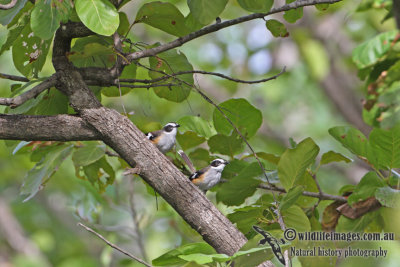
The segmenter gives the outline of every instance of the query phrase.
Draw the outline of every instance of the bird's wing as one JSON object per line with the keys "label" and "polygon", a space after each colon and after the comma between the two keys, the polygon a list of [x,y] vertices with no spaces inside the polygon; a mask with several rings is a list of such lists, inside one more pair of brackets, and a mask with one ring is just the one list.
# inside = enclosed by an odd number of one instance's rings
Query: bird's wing
{"label": "bird's wing", "polygon": [[155,142],[157,142],[157,139],[161,136],[162,130],[159,130],[157,131],[146,133],[146,137],[154,143]]}
{"label": "bird's wing", "polygon": [[209,165],[208,167],[206,167],[193,173],[189,178],[190,180],[196,184],[197,182],[201,182],[204,178],[205,172],[209,169]]}

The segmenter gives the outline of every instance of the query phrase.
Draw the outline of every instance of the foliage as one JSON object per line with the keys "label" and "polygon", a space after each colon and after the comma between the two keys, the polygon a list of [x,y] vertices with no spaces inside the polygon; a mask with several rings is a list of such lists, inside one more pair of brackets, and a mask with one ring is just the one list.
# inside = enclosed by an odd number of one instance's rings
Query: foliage
{"label": "foliage", "polygon": [[[130,117],[144,132],[159,129],[162,121],[177,121],[181,126],[176,145],[183,149],[198,169],[206,166],[213,158],[222,157],[231,160],[223,173],[224,182],[212,189],[216,204],[250,241],[233,256],[217,253],[211,246],[203,242],[190,242],[179,240],[179,246],[154,259],[152,263],[157,266],[180,265],[194,263],[198,265],[226,263],[233,260],[242,264],[251,256],[253,266],[271,258],[271,246],[258,246],[259,237],[250,226],[257,225],[280,238],[284,235],[279,223],[281,218],[285,226],[301,232],[322,229],[328,221],[333,229],[344,231],[390,231],[388,209],[398,212],[400,179],[395,169],[400,168],[400,75],[398,31],[390,29],[358,45],[353,51],[352,59],[359,72],[359,76],[365,83],[366,100],[364,104],[363,115],[365,122],[374,127],[368,137],[352,126],[326,127],[324,135],[330,134],[330,147],[335,147],[334,140],[343,145],[324,153],[326,146],[314,138],[304,136],[287,148],[269,149],[269,141],[264,140],[262,123],[269,120],[263,108],[250,98],[237,97],[235,85],[226,85],[230,96],[213,107],[206,98],[195,93],[198,86],[191,72],[197,64],[193,63],[189,53],[176,49],[170,49],[132,63],[121,74],[120,79],[137,79],[136,85],[147,78],[154,81],[147,89],[131,90],[119,88],[113,82],[108,86],[91,86],[92,90],[104,105],[117,106],[122,95],[131,96],[134,109],[144,108],[149,101],[153,115]],[[13,67],[31,81],[22,86],[16,84],[10,94],[11,98],[26,91],[48,74],[47,60],[54,35],[61,25],[70,21],[82,23],[97,35],[75,39],[68,59],[77,67],[112,67],[119,53],[113,46],[112,36],[117,30],[123,37],[123,52],[131,52],[160,47],[162,43],[142,44],[135,32],[126,33],[133,26],[151,26],[145,30],[165,39],[165,43],[175,36],[184,37],[205,26],[214,24],[216,18],[229,12],[242,14],[270,12],[274,1],[240,0],[234,3],[225,0],[147,1],[136,7],[136,17],[122,6],[132,1],[123,1],[123,5],[117,6],[108,0],[40,0],[33,4],[29,1],[19,1],[17,6],[8,11],[0,10],[0,22],[7,27],[8,33],[0,50],[0,55],[11,49]],[[31,168],[26,173],[20,193],[26,195],[24,201],[34,201],[40,191],[52,183],[58,170],[67,164],[77,178],[67,183],[75,183],[87,193],[75,198],[73,212],[77,217],[92,223],[101,224],[107,205],[105,199],[112,203],[120,201],[118,188],[128,194],[121,174],[127,163],[111,156],[105,144],[96,141],[74,142],[27,142],[8,141],[7,145],[16,157],[26,155],[30,160],[25,164]],[[321,177],[326,178],[328,184],[334,180],[324,176],[334,162],[338,166],[354,161],[363,162],[371,168],[356,185],[342,185],[342,190],[333,193],[339,197],[346,196],[348,205],[355,207],[360,202],[373,198],[380,202],[381,209],[352,220],[337,214],[331,205],[337,202],[321,203],[318,199]],[[15,109],[8,109],[4,112],[43,115],[70,114],[76,113],[68,106],[68,99],[53,88]],[[162,204],[155,220],[169,219],[159,224],[174,226],[173,220],[179,221],[179,227],[190,233],[189,229],[166,204]],[[293,26],[287,28],[284,23],[276,19],[268,19],[263,26],[275,37],[288,37]],[[378,8],[393,9],[382,1],[364,1],[358,8],[359,13]],[[303,8],[286,10],[282,18],[289,23],[295,23],[303,18]],[[153,192],[148,185],[141,185],[141,199],[152,200]],[[189,115],[180,106],[195,99],[193,109],[202,113]],[[184,171],[183,163],[176,153],[171,152],[167,155]],[[317,10],[325,11],[329,5],[316,5]],[[318,195],[316,197],[305,196],[304,191]],[[315,79],[319,81],[326,73],[319,73]],[[267,185],[272,187],[272,191],[264,190]],[[293,244],[280,246],[285,250]],[[309,56],[308,61],[313,63],[314,57]],[[283,94],[283,102],[290,97]],[[308,260],[301,259],[305,267]],[[221,68],[228,63],[220,62]],[[212,93],[218,94],[217,86]],[[74,189],[72,195],[80,190]]]}

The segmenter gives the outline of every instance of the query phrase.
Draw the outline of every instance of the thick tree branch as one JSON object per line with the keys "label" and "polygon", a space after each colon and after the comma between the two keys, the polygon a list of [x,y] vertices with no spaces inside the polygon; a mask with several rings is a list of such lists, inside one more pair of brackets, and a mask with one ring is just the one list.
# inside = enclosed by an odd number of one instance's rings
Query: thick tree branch
{"label": "thick tree branch", "polygon": [[18,0],[11,0],[10,3],[6,4],[0,4],[0,10],[7,10],[12,8],[16,5],[17,1]]}
{"label": "thick tree branch", "polygon": [[[345,197],[341,196],[332,195],[321,192],[317,193],[315,192],[303,191],[302,195],[310,197],[317,198],[321,200],[333,200],[341,202],[347,202],[347,200]],[[268,190],[273,191],[279,192],[286,193],[286,190],[283,188],[277,187],[273,187],[269,185],[265,184],[261,184],[257,187],[259,188]]]}
{"label": "thick tree branch", "polygon": [[82,227],[91,233],[95,235],[102,240],[108,245],[114,249],[124,254],[130,258],[146,266],[150,267],[152,266],[141,259],[124,250],[116,245],[112,243],[105,238],[100,234],[95,231],[89,227],[82,224],[83,223],[78,223],[78,225]]}
{"label": "thick tree branch", "polygon": [[7,140],[45,141],[73,141],[96,140],[100,140],[101,136],[89,125],[79,117],[70,115],[43,116],[27,115],[10,115],[0,114],[0,139]]}
{"label": "thick tree branch", "polygon": [[47,89],[51,88],[51,87],[55,86],[56,82],[56,78],[55,74],[49,78],[38,85],[27,91],[18,96],[11,98],[0,98],[0,105],[4,105],[9,106],[12,108],[15,108],[21,105],[27,101],[31,99],[35,98],[41,93]]}
{"label": "thick tree branch", "polygon": [[160,53],[180,46],[192,40],[227,27],[248,21],[256,19],[263,18],[269,15],[282,12],[301,7],[325,3],[332,4],[343,0],[299,0],[288,4],[284,5],[280,7],[271,9],[268,13],[256,13],[234,19],[219,23],[208,26],[184,36],[177,39],[168,43],[149,49],[132,53],[126,55],[126,58],[131,62],[134,60],[142,58],[156,55]]}

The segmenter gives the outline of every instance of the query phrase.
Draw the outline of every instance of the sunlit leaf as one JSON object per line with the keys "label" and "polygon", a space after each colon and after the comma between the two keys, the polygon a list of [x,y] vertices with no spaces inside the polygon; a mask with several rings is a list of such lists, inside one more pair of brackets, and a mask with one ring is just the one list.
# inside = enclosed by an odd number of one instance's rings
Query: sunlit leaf
{"label": "sunlit leaf", "polygon": [[286,28],[285,25],[277,20],[273,19],[271,19],[266,21],[266,25],[267,29],[271,32],[274,37],[288,37],[289,35],[289,33]]}
{"label": "sunlit leaf", "polygon": [[348,201],[349,205],[351,205],[355,203],[366,199],[370,197],[375,195],[375,191],[379,188],[385,186],[385,184],[378,176],[375,172],[368,172],[361,180],[357,185],[355,188],[353,193],[348,197]]}
{"label": "sunlit leaf", "polygon": [[74,163],[75,166],[86,166],[93,163],[98,160],[102,157],[104,156],[106,147],[103,143],[100,143],[93,141],[89,142],[85,142],[83,147],[77,148],[73,154],[72,159]]}
{"label": "sunlit leaf", "polygon": [[271,8],[274,2],[273,0],[238,0],[239,5],[244,9],[251,12],[263,13],[267,13]]}
{"label": "sunlit leaf", "polygon": [[204,25],[206,25],[215,20],[220,14],[224,9],[228,1],[229,0],[188,0],[187,2],[191,13],[195,19],[199,22]]}
{"label": "sunlit leaf", "polygon": [[352,162],[352,160],[341,154],[333,151],[329,151],[325,153],[322,156],[320,163],[322,165],[328,164],[334,162],[338,162],[343,161],[346,163]]}
{"label": "sunlit leaf", "polygon": [[375,195],[376,198],[382,205],[387,207],[399,209],[400,207],[400,190],[397,190],[387,186],[383,187],[381,187],[376,190]]}

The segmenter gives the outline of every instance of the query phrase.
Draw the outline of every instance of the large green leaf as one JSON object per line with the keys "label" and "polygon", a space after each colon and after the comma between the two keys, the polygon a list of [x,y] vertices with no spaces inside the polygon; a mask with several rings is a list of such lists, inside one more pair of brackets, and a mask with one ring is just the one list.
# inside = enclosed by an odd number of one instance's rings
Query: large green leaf
{"label": "large green leaf", "polygon": [[356,47],[353,51],[352,57],[353,61],[359,69],[363,69],[367,67],[371,66],[384,59],[392,46],[392,43],[398,33],[399,32],[396,30],[391,31],[380,34],[369,40]]}
{"label": "large green leaf", "polygon": [[74,163],[75,166],[86,166],[95,162],[104,156],[106,148],[104,144],[93,141],[89,141],[91,142],[85,142],[83,147],[77,148],[73,154],[72,159]]}
{"label": "large green leaf", "polygon": [[253,225],[257,224],[260,220],[260,219],[264,218],[263,213],[265,208],[256,206],[248,206],[241,208],[237,209],[232,213],[227,215],[228,219],[234,223],[235,223],[237,227],[241,232],[245,234],[252,230],[252,225]]}
{"label": "large green leaf", "polygon": [[88,165],[83,166],[83,170],[85,174],[88,179],[93,185],[97,185],[100,193],[104,192],[107,185],[111,185],[114,182],[115,178],[115,173],[112,167],[108,162],[104,156],[98,160]]}
{"label": "large green leaf", "polygon": [[184,116],[176,122],[182,126],[178,129],[184,132],[188,131],[192,131],[199,135],[204,137],[208,139],[209,138],[217,133],[212,123],[200,117],[196,116]]}
{"label": "large green leaf", "polygon": [[390,130],[386,130],[375,128],[371,131],[369,138],[370,138],[370,144],[375,154],[378,161],[378,166],[382,167],[387,169],[400,168],[400,124]]}
{"label": "large green leaf", "polygon": [[302,194],[304,190],[305,189],[301,186],[298,186],[291,188],[283,197],[280,202],[279,208],[280,210],[284,210],[289,208],[296,203],[298,199]]}
{"label": "large green leaf", "polygon": [[52,38],[55,32],[60,26],[61,17],[54,4],[53,1],[40,0],[35,2],[35,6],[32,12],[31,19],[31,27],[34,33],[39,37],[45,40]]}
{"label": "large green leaf", "polygon": [[113,34],[118,28],[119,24],[119,15],[115,7],[107,0],[75,0],[75,8],[78,15],[84,25],[94,32],[101,35],[109,36]]}
{"label": "large green leaf", "polygon": [[[18,0],[16,4],[13,8],[6,10],[0,10],[0,24],[4,25],[5,26],[10,23],[13,19],[24,6],[26,4],[27,0]],[[2,0],[4,1],[0,1],[1,4],[5,4],[10,2],[12,0]]]}
{"label": "large green leaf", "polygon": [[247,197],[253,195],[261,181],[253,178],[259,176],[260,176],[263,172],[258,163],[254,162],[247,167],[242,170],[237,176],[231,179],[227,182],[222,184],[218,190],[216,197],[218,202],[222,202],[227,205],[231,206],[238,205],[242,204]]}
{"label": "large green leaf", "polygon": [[225,8],[226,4],[227,4],[228,0],[187,0],[188,5],[191,13],[197,21],[204,25],[206,25],[215,20]]}
{"label": "large green leaf", "polygon": [[176,137],[177,141],[184,151],[185,150],[190,149],[190,148],[195,147],[201,144],[207,140],[203,137],[199,136],[194,132],[190,131],[186,131],[185,133],[181,134],[178,133]]}
{"label": "large green leaf", "polygon": [[375,193],[376,198],[382,205],[387,207],[399,209],[400,207],[400,190],[397,190],[387,186],[379,188],[378,188]]}
{"label": "large green leaf", "polygon": [[295,229],[298,232],[306,232],[311,230],[311,227],[310,222],[308,218],[304,212],[300,207],[296,205],[293,205],[287,209],[281,211],[282,216],[283,220],[286,225],[286,227]]}
{"label": "large green leaf", "polygon": [[46,57],[49,50],[51,40],[43,40],[35,35],[32,30],[29,24],[26,24],[24,28],[17,38],[14,42],[12,48],[12,53],[14,64],[18,71],[28,78],[36,77],[46,61]]}
{"label": "large green leaf", "polygon": [[375,195],[375,191],[379,188],[385,186],[385,184],[378,176],[375,172],[368,172],[361,180],[358,184],[354,190],[354,192],[348,197],[348,201],[349,205],[351,205],[355,203],[366,199],[370,197]]}
{"label": "large green leaf", "polygon": [[[260,111],[249,103],[246,99],[240,98],[236,99],[230,99],[220,104],[219,106],[226,115],[242,133],[244,136],[250,137],[254,135],[257,131],[261,125],[262,121],[262,115]],[[225,119],[217,109],[214,109],[213,120],[215,128],[218,132],[226,135],[230,135],[233,128],[229,122]]]}
{"label": "large green leaf", "polygon": [[341,154],[333,151],[329,151],[325,153],[324,153],[321,158],[320,165],[323,165],[328,164],[332,162],[338,162],[343,161],[347,163],[352,162],[352,160]]}
{"label": "large green leaf", "polygon": [[34,109],[34,113],[37,115],[49,115],[64,114],[68,113],[68,97],[62,93],[60,91],[53,88],[53,89],[49,90],[49,92],[44,95],[42,99]]}
{"label": "large green leaf", "polygon": [[187,261],[183,259],[178,256],[184,255],[188,255],[197,253],[204,254],[213,254],[216,252],[215,251],[211,246],[206,243],[202,242],[199,243],[193,243],[184,245],[170,251],[160,256],[152,261],[152,264],[158,266],[166,266],[182,264],[186,262]]}
{"label": "large green leaf", "polygon": [[[95,36],[86,37],[77,39],[68,56],[69,60],[74,63],[75,66],[80,67],[111,67],[115,62],[115,54],[112,48],[112,42],[111,38]],[[132,68],[136,69],[136,67],[130,67],[136,64],[132,64],[125,68]],[[134,78],[133,76],[128,78]]]}
{"label": "large green leaf", "polygon": [[329,129],[329,134],[333,137],[354,154],[363,157],[367,157],[369,148],[369,143],[366,137],[358,130],[354,128],[346,126],[340,126]]}
{"label": "large green leaf", "polygon": [[36,194],[41,188],[50,178],[58,169],[61,164],[65,159],[72,151],[73,145],[58,145],[60,146],[55,146],[48,150],[48,152],[27,174],[24,179],[24,182],[21,189],[21,195],[30,195],[24,199],[24,202],[27,201],[36,195]]}
{"label": "large green leaf", "polygon": [[235,133],[237,132],[233,132],[230,136],[227,136],[222,134],[218,134],[211,137],[208,141],[209,148],[211,153],[217,153],[230,156],[232,158],[237,154],[243,151],[244,147],[244,143],[240,136]]}
{"label": "large green leaf", "polygon": [[281,182],[283,186],[287,191],[292,188],[296,181],[303,176],[306,170],[314,161],[319,152],[319,148],[310,137],[301,142],[293,149],[287,149],[282,155],[280,160],[278,164],[278,175]]}
{"label": "large green leaf", "polygon": [[244,9],[251,12],[263,13],[267,13],[271,8],[274,2],[273,0],[237,0],[240,6]]}
{"label": "large green leaf", "polygon": [[181,12],[173,4],[166,2],[155,1],[153,2],[147,3],[142,6],[137,13],[136,17],[136,21],[145,23],[151,26],[159,29],[170,34],[180,37],[186,35],[191,31],[185,26],[185,19]]}
{"label": "large green leaf", "polygon": [[[174,49],[158,54],[158,57],[151,57],[149,61],[150,61],[150,68],[153,70],[149,70],[149,76],[154,79],[161,77],[166,75],[155,71],[160,71],[164,72],[168,74],[172,74],[181,71],[189,71],[194,70],[192,66],[188,61],[186,57],[183,53]],[[178,78],[179,80],[170,78],[163,81],[162,84],[171,83],[175,85],[167,86],[153,87],[155,93],[158,96],[174,102],[181,102],[189,96],[191,89],[189,85],[193,85],[193,74],[187,74],[183,75],[179,75]]]}

